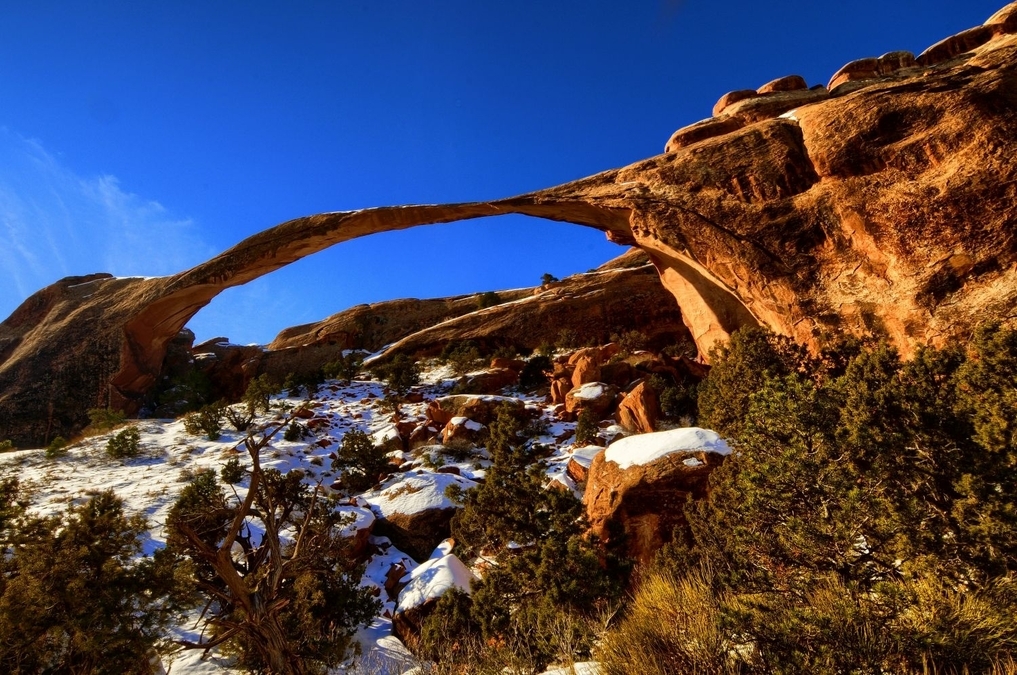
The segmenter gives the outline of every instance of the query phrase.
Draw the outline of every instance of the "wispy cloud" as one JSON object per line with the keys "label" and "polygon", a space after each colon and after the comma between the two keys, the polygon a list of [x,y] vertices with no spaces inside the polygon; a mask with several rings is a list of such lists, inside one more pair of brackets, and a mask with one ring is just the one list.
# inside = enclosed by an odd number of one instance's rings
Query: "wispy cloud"
{"label": "wispy cloud", "polygon": [[0,126],[0,320],[6,317],[29,295],[64,276],[107,271],[118,276],[155,276],[178,272],[209,257],[214,251],[200,236],[194,223],[189,219],[175,216],[159,203],[124,190],[116,177],[107,175],[84,177],[76,174],[40,143]]}

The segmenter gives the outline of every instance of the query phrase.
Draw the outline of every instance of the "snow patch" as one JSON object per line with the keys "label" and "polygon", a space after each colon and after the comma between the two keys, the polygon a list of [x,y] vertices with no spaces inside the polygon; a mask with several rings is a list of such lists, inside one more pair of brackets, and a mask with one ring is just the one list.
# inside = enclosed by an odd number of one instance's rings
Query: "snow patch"
{"label": "snow patch", "polygon": [[615,462],[622,470],[632,466],[648,464],[666,456],[677,452],[704,451],[725,455],[731,454],[731,450],[726,441],[714,431],[695,427],[691,427],[637,435],[624,438],[610,445],[606,451],[605,460]]}
{"label": "snow patch", "polygon": [[581,400],[593,400],[602,397],[605,392],[605,384],[597,382],[590,382],[582,385],[568,393],[574,398]]}

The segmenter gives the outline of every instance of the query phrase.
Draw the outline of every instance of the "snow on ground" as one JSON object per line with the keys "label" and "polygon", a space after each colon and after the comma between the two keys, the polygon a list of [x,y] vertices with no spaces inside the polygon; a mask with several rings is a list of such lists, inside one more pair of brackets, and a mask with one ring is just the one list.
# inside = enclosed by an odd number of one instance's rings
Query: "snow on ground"
{"label": "snow on ground", "polygon": [[[144,556],[165,545],[167,516],[184,486],[202,469],[220,470],[229,459],[236,458],[247,468],[251,462],[243,443],[245,435],[226,428],[216,441],[187,433],[181,420],[131,420],[141,433],[140,456],[116,461],[105,454],[106,443],[115,431],[74,442],[60,458],[47,459],[43,449],[0,453],[0,477],[16,475],[31,492],[31,510],[40,515],[65,515],[69,506],[85,503],[90,493],[111,488],[124,500],[127,512],[144,514],[151,526],[142,543]],[[256,419],[257,425],[282,425],[291,411],[306,406],[315,417],[298,421],[309,433],[299,440],[286,441],[281,430],[261,452],[261,466],[285,472],[302,469],[306,484],[328,491],[338,477],[331,467],[331,456],[348,430],[359,429],[379,440],[390,439],[397,420],[423,422],[428,402],[446,395],[455,381],[447,365],[424,370],[422,384],[414,389],[425,398],[421,403],[399,405],[398,413],[384,400],[384,384],[371,380],[356,380],[346,386],[330,380],[310,399],[280,395],[273,399],[271,412]],[[358,633],[363,655],[336,673],[383,675],[404,674],[420,664],[391,633],[391,617],[398,603],[385,592],[386,579],[394,565],[401,565],[412,582],[422,581],[404,597],[429,597],[450,586],[468,587],[470,573],[445,544],[417,573],[418,564],[383,537],[370,537],[373,554],[369,557],[361,584],[375,588],[382,603],[381,615]],[[491,459],[484,448],[477,449],[468,457],[454,456],[442,445],[433,445],[398,454],[405,462],[379,489],[344,502],[339,508],[350,515],[345,534],[370,527],[374,519],[393,512],[412,513],[425,508],[453,507],[445,492],[452,484],[467,490],[482,480]],[[482,396],[491,401],[515,397],[536,413],[534,441],[550,447],[548,478],[562,473],[570,458],[584,461],[600,448],[572,448],[569,443],[576,424],[557,420],[547,402],[509,391],[505,396]],[[174,675],[200,675],[235,672],[215,649],[206,657],[197,649],[167,657],[163,667]],[[197,611],[182,624],[171,629],[167,637],[197,639],[201,629]],[[226,488],[242,500],[247,492],[247,481]],[[615,436],[617,427],[600,431],[605,441]],[[461,474],[445,473],[453,467]],[[596,671],[576,670],[589,675]]]}
{"label": "snow on ground", "polygon": [[730,454],[731,450],[727,443],[715,431],[692,427],[630,436],[619,440],[611,444],[606,451],[605,460],[615,462],[622,470],[637,465],[644,465],[676,452],[702,451],[713,452],[725,455]]}

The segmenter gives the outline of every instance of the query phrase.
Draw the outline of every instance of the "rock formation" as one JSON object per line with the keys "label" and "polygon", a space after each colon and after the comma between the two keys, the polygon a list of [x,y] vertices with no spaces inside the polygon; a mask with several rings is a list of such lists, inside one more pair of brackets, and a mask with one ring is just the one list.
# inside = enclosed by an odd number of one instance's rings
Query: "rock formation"
{"label": "rock formation", "polygon": [[918,345],[966,334],[985,317],[1012,317],[1017,303],[1017,244],[1014,237],[1017,155],[1017,8],[1014,2],[980,26],[939,42],[912,60],[900,52],[845,68],[826,85],[803,89],[793,76],[726,98],[714,118],[677,133],[662,155],[553,188],[499,201],[433,206],[387,207],[298,218],[251,237],[208,262],[169,278],[116,279],[103,275],[65,279],[33,295],[0,326],[0,436],[25,442],[81,426],[86,408],[105,404],[133,411],[160,374],[168,346],[192,316],[223,289],[242,284],[327,247],[360,236],[417,226],[514,212],[601,229],[612,240],[646,250],[703,353],[740,326],[762,324],[812,346],[830,331],[884,334],[907,355]]}

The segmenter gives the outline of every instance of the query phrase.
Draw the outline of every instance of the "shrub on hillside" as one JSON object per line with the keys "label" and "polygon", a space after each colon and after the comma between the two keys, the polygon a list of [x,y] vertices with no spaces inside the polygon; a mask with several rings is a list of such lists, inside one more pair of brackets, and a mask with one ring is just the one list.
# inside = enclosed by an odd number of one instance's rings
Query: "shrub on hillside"
{"label": "shrub on hillside", "polygon": [[225,484],[236,485],[242,482],[246,475],[246,472],[238,457],[230,457],[223,465],[220,471],[220,477]]}
{"label": "shrub on hillside", "polygon": [[461,376],[483,365],[482,355],[476,343],[470,340],[463,341],[452,341],[448,342],[439,356],[439,361],[450,365],[454,374]]}
{"label": "shrub on hillside", "polygon": [[86,428],[85,432],[91,434],[99,434],[117,427],[121,425],[125,422],[126,418],[125,414],[121,411],[108,408],[92,408],[87,411],[90,423]]}
{"label": "shrub on hillside", "polygon": [[[201,641],[184,645],[189,648],[205,650],[218,643],[237,657],[237,665],[246,671],[278,673],[282,675],[326,671],[338,667],[350,654],[356,629],[374,617],[380,605],[360,583],[364,568],[351,557],[349,540],[340,534],[347,521],[337,509],[337,501],[307,487],[302,471],[281,472],[260,467],[260,453],[280,427],[260,437],[249,436],[245,444],[252,460],[248,498],[242,501],[227,496],[211,470],[200,473],[182,492],[167,519],[167,552],[184,565],[182,573],[207,602]],[[287,546],[283,533],[299,543]],[[260,527],[247,526],[256,517]]]}
{"label": "shrub on hillside", "polygon": [[419,367],[416,362],[403,354],[398,354],[386,363],[374,367],[373,372],[375,376],[385,381],[390,389],[400,398],[404,397],[412,387],[418,384],[420,379]]}
{"label": "shrub on hillside", "polygon": [[1017,414],[1017,333],[991,325],[978,331],[968,348],[922,349],[906,363],[887,345],[853,346],[848,358],[826,353],[821,359],[785,358],[794,351],[774,349],[780,342],[758,331],[735,336],[704,384],[703,414],[734,437],[736,452],[711,475],[708,497],[685,509],[689,527],[661,557],[661,565],[681,576],[701,567],[712,571],[712,587],[727,636],[754,646],[739,656],[747,667],[779,665],[792,672],[986,672],[1007,660],[1017,646],[1017,602],[1012,572],[1017,566],[1017,486],[1011,477],[1017,463],[1017,445],[1009,429]]}
{"label": "shrub on hillside", "polygon": [[593,444],[598,436],[599,430],[598,421],[595,415],[591,409],[585,408],[579,414],[575,430],[575,436],[574,445],[579,446],[583,446]]}
{"label": "shrub on hillside", "polygon": [[136,457],[140,451],[140,433],[137,427],[131,426],[122,430],[111,437],[107,440],[106,451],[107,455],[113,459],[120,459]]}
{"label": "shrub on hillside", "polygon": [[[452,535],[468,556],[485,550],[485,555],[497,556],[498,561],[474,587],[467,611],[464,598],[447,600],[425,621],[423,650],[431,652],[442,648],[437,638],[504,648],[507,667],[541,668],[554,659],[588,654],[594,635],[580,628],[594,612],[598,602],[615,596],[619,582],[602,569],[594,544],[583,535],[582,504],[568,492],[544,489],[545,469],[527,439],[522,436],[523,424],[509,406],[502,406],[491,426],[487,448],[494,460],[482,485],[470,491],[452,493],[464,506],[452,519]],[[575,628],[568,654],[561,654],[562,642],[550,639],[553,627],[565,625]]]}
{"label": "shrub on hillside", "polygon": [[5,452],[13,450],[14,446],[13,441],[9,440],[0,441],[0,452]]}
{"label": "shrub on hillside", "polygon": [[480,310],[499,305],[502,301],[501,297],[496,292],[488,291],[479,295],[477,299],[477,308]]}
{"label": "shrub on hillside", "polygon": [[359,373],[363,366],[364,352],[352,350],[342,352],[339,358],[324,365],[322,370],[325,377],[331,379],[337,379],[341,381],[345,384],[349,384],[353,379]]}
{"label": "shrub on hillside", "polygon": [[548,385],[548,377],[546,373],[551,372],[553,368],[553,364],[549,356],[542,354],[538,354],[527,360],[520,374],[520,386],[526,390],[531,390]]}
{"label": "shrub on hillside", "polygon": [[187,414],[183,419],[183,425],[186,432],[198,436],[205,435],[211,442],[220,439],[222,428],[222,423],[227,407],[222,400],[205,406],[197,411]]}
{"label": "shrub on hillside", "polygon": [[68,442],[63,436],[58,436],[53,438],[46,449],[45,456],[49,459],[53,459],[66,455]]}
{"label": "shrub on hillside", "polygon": [[252,379],[249,384],[243,397],[243,402],[247,404],[252,412],[256,412],[260,411],[266,413],[270,410],[271,397],[279,393],[280,389],[279,385],[271,378],[266,373]]}
{"label": "shrub on hillside", "polygon": [[40,518],[26,515],[16,479],[0,482],[0,548],[7,552],[0,560],[0,654],[0,671],[12,673],[154,673],[152,655],[163,636],[170,605],[165,600],[173,579],[167,568],[148,558],[138,558],[147,525],[141,516],[125,516],[122,501],[109,491],[94,494],[86,503],[72,508],[65,517]]}
{"label": "shrub on hillside", "polygon": [[390,470],[386,451],[382,447],[375,446],[369,435],[363,431],[355,429],[345,433],[332,462],[332,469],[340,473],[339,482],[347,490],[352,493],[362,492],[374,486],[382,475],[386,475]]}

